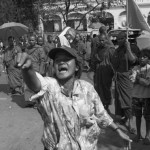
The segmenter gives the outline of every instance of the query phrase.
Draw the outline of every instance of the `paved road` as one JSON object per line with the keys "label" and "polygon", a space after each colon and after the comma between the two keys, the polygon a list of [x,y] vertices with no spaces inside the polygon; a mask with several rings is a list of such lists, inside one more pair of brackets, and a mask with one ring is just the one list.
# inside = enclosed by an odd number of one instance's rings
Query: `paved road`
{"label": "paved road", "polygon": [[[41,118],[39,114],[36,109],[28,108],[24,108],[25,104],[24,100],[22,96],[16,96],[10,97],[12,96],[7,95],[8,90],[7,79],[6,74],[5,76],[4,72],[0,78],[0,150],[43,150],[43,146],[40,140],[42,133],[43,127],[43,123]],[[99,138],[98,149],[99,150],[119,150],[123,149],[123,145],[122,141],[115,132],[114,132],[109,129],[107,130],[102,130],[102,132]],[[150,146],[143,146],[142,143],[132,143],[132,150],[149,150]],[[90,82],[91,82],[85,73],[82,76],[82,78]],[[145,134],[144,129],[145,131],[144,123],[142,126],[143,135]],[[111,108],[111,112],[114,113],[114,107],[112,104]],[[126,132],[127,132],[126,128],[122,126],[119,126]],[[133,137],[133,135],[130,136]]]}

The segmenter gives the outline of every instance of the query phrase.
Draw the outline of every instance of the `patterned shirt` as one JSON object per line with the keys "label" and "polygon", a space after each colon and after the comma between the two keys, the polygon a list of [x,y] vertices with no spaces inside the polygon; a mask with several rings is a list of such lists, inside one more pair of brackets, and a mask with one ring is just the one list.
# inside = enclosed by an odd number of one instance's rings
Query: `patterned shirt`
{"label": "patterned shirt", "polygon": [[71,96],[65,94],[63,87],[60,86],[56,79],[49,77],[43,77],[37,73],[37,77],[38,77],[41,83],[41,91],[36,94],[32,95],[30,99],[32,101],[36,100],[38,103],[38,109],[41,115],[44,122],[44,131],[42,139],[43,144],[47,149],[52,150],[56,147],[61,147],[62,150],[87,150],[85,149],[91,150],[95,150],[97,146],[98,135],[100,134],[100,129],[108,126],[112,123],[112,119],[106,112],[98,95],[91,84],[83,80],[75,80],[73,90]]}
{"label": "patterned shirt", "polygon": [[[132,75],[130,77],[131,80],[134,84],[132,93],[132,97],[139,98],[150,98],[150,65],[149,64],[145,65],[144,67],[142,67],[139,65],[140,66],[135,66],[132,70]],[[136,80],[137,74],[139,76],[139,80],[137,83]]]}

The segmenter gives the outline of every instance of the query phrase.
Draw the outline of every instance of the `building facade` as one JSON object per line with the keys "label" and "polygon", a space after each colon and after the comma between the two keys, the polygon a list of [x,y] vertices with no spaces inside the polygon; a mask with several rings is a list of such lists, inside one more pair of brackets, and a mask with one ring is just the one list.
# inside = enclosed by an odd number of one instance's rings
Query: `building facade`
{"label": "building facade", "polygon": [[[86,14],[86,9],[85,11],[84,6],[81,6],[81,8],[78,8],[78,12],[73,12],[69,14],[68,19],[68,25],[72,27],[82,31],[91,32],[92,30],[97,28],[98,29],[101,24],[107,25],[109,30],[113,29],[124,28],[126,25],[126,1],[124,0],[114,0],[113,3],[111,3],[110,7],[103,10],[100,10],[100,7],[97,7],[94,11],[90,11],[92,12]],[[59,32],[66,26],[64,23],[63,18],[60,14],[56,14],[52,16],[48,16],[48,19],[45,19],[43,22],[44,31],[47,32]],[[146,21],[150,24],[150,0],[135,0],[135,1],[138,5]],[[94,3],[94,0],[88,0],[92,3]],[[82,16],[86,15],[85,16],[85,17]],[[82,22],[81,20],[82,18]],[[94,27],[93,25],[94,23]]]}

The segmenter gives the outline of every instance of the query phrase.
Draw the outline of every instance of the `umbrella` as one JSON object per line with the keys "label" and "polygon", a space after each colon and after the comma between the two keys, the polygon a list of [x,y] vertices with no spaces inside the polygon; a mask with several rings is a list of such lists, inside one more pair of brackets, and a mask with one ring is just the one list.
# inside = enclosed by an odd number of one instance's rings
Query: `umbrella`
{"label": "umbrella", "polygon": [[22,36],[28,32],[28,27],[20,23],[12,22],[8,22],[10,23],[4,23],[4,24],[0,26],[0,38],[2,41],[6,41],[7,40],[9,36],[14,36],[12,37],[18,38]]}
{"label": "umbrella", "polygon": [[145,48],[150,47],[150,33],[144,33],[146,34],[142,34],[138,37],[137,38],[137,44],[140,50],[144,49]]}

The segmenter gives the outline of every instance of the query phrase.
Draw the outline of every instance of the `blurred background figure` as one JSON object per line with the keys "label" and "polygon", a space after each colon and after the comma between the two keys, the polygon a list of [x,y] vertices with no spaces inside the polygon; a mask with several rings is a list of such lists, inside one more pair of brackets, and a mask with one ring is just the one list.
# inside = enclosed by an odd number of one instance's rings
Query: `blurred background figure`
{"label": "blurred background figure", "polygon": [[4,71],[3,60],[3,52],[4,54],[3,44],[1,40],[0,43],[0,77],[3,71]]}
{"label": "blurred background figure", "polygon": [[48,35],[47,37],[47,41],[44,47],[45,52],[46,56],[46,75],[52,77],[53,75],[53,60],[48,57],[48,53],[52,50],[51,49],[55,48],[55,44],[54,44],[52,35]]}
{"label": "blurred background figure", "polygon": [[43,47],[44,43],[44,40],[42,36],[38,36],[37,39],[37,43],[38,45]]}
{"label": "blurred background figure", "polygon": [[56,36],[54,40],[54,43],[55,47],[60,47],[61,45],[60,40],[58,36]]}
{"label": "blurred background figure", "polygon": [[10,36],[8,38],[8,46],[4,52],[4,64],[6,67],[7,74],[8,76],[8,83],[10,87],[10,91],[9,89],[10,94],[11,94],[15,95],[13,94],[21,95],[23,91],[22,92],[23,86],[22,88],[23,84],[23,83],[21,71],[20,69],[16,67],[16,59],[17,55],[21,54],[22,52],[21,48],[17,45],[16,44],[14,37]]}

